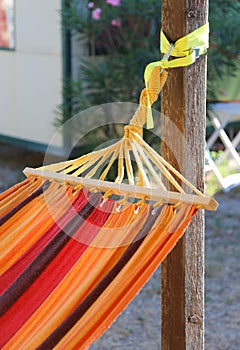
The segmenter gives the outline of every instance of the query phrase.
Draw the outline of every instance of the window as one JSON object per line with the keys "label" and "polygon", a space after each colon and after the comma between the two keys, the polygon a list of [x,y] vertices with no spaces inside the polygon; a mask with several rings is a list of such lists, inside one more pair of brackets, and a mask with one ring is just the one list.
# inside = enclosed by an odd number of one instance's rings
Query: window
{"label": "window", "polygon": [[15,29],[14,8],[14,0],[0,0],[0,49],[14,49],[15,45]]}

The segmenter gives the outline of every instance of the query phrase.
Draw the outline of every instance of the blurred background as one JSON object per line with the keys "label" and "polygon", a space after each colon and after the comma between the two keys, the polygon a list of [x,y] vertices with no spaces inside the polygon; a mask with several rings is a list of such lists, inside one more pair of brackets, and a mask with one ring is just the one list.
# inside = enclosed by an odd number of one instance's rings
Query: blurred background
{"label": "blurred background", "polygon": [[[0,0],[0,192],[24,178],[22,171],[25,166],[36,167],[42,164],[48,146],[49,160],[53,162],[62,159],[67,148],[72,147],[76,137],[75,130],[64,130],[52,139],[55,132],[73,116],[90,107],[111,102],[137,102],[144,84],[143,79],[144,67],[150,62],[160,59],[159,42],[159,33],[161,26],[161,0],[115,0],[99,1],[71,0],[29,1]],[[240,156],[240,1],[210,0],[209,12],[210,32],[210,47],[208,51],[206,149],[206,191],[221,203],[217,213],[207,213],[206,230],[206,349],[236,350],[240,348],[240,321],[239,244]],[[159,277],[156,273],[149,283],[114,325],[93,348],[98,349],[135,349],[136,342],[143,344],[139,349],[159,349],[159,314],[160,302]],[[75,145],[72,155],[81,155],[112,138],[120,137],[121,131],[113,122],[96,129],[84,138],[81,145]],[[152,138],[153,147],[160,149],[159,140]],[[160,109],[160,102],[153,107]]]}

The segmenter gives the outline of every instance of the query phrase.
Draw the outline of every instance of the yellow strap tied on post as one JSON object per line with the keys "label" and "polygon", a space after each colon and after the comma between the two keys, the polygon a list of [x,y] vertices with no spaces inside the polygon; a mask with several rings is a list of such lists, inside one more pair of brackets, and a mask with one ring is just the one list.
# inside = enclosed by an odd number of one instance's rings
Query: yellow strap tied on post
{"label": "yellow strap tied on post", "polygon": [[[197,29],[191,33],[181,38],[174,43],[174,45],[170,44],[164,33],[161,30],[161,53],[168,55],[167,59],[163,58],[162,60],[156,61],[151,63],[146,66],[144,74],[145,85],[148,92],[149,82],[152,72],[155,67],[160,67],[163,69],[180,67],[184,67],[190,65],[195,62],[197,58],[201,55],[206,53],[209,45],[209,25],[207,22],[206,24]],[[150,101],[149,94],[148,95],[147,122],[147,128],[149,129],[154,127]],[[175,58],[169,61],[168,58],[170,56]]]}

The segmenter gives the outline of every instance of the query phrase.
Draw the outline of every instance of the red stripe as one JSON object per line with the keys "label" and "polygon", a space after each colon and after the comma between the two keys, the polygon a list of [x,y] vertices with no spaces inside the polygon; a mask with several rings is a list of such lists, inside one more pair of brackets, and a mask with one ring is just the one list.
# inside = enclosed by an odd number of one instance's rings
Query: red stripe
{"label": "red stripe", "polygon": [[[26,291],[4,315],[0,318],[0,347],[4,345],[12,336],[27,320],[42,303],[64,277],[66,274],[77,261],[85,250],[87,249],[88,245],[81,243],[73,238],[70,239],[70,240],[62,250],[44,271]],[[96,208],[89,217],[87,221],[80,228],[76,233],[78,236],[80,233],[87,234],[89,242],[96,236],[100,229],[104,224],[112,208],[112,201],[110,201],[104,205],[105,213]]]}

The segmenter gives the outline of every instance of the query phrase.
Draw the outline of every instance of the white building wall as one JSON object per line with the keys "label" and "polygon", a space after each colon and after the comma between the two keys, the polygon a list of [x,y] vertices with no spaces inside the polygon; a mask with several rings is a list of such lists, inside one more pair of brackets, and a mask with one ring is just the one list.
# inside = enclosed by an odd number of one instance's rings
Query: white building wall
{"label": "white building wall", "polygon": [[[56,116],[57,106],[62,102],[62,59],[60,18],[61,0],[42,0],[38,1],[26,0],[15,1],[16,29],[15,51],[0,50],[0,134],[21,139],[47,144],[50,142],[55,130],[53,123]],[[61,145],[62,141],[59,136],[55,141],[55,145]]]}

